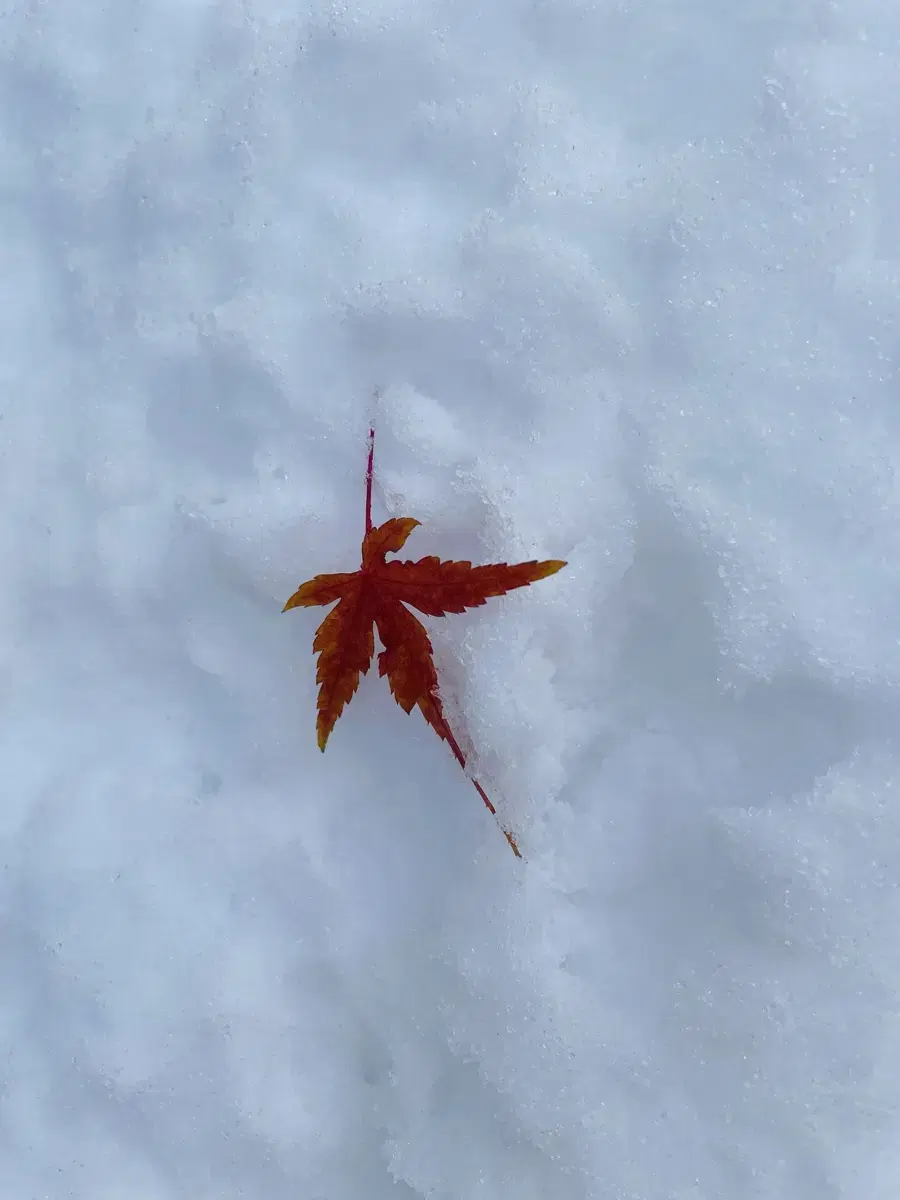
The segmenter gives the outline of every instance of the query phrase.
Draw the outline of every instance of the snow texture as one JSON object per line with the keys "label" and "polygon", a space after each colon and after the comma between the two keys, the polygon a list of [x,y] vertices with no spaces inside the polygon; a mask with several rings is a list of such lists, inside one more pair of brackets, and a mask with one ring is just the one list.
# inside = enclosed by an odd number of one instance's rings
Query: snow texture
{"label": "snow texture", "polygon": [[[0,775],[0,1197],[27,1200],[891,1200],[900,1195],[900,413],[896,364],[900,341],[900,7],[892,0],[440,0],[9,0],[0,20],[0,137],[2,141],[0,479]],[[314,613],[279,611],[304,578],[356,567],[362,530],[365,436],[378,387],[375,516],[419,517],[409,552],[482,560],[565,557],[566,571],[470,614],[430,621],[448,711],[482,781],[527,854],[519,864],[445,746],[370,673],[321,755],[315,743]]]}

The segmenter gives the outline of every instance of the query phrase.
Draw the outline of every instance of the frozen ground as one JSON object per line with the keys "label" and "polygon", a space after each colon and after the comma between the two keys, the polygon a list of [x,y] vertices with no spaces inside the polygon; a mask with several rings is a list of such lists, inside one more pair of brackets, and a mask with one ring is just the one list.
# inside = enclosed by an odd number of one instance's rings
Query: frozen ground
{"label": "frozen ground", "polygon": [[[489,0],[294,0],[6,0],[0,20],[1,195],[0,730],[0,1197],[9,1200],[892,1200],[900,1193],[900,543],[898,349],[900,282],[900,7],[892,0]],[[412,555],[569,559],[561,575],[465,616],[431,622],[449,707],[529,861],[515,860],[445,747],[370,675],[321,756],[314,741],[314,613],[279,613],[285,598],[309,574],[355,567],[362,525],[365,424],[373,387],[382,387],[375,513],[418,516]]]}

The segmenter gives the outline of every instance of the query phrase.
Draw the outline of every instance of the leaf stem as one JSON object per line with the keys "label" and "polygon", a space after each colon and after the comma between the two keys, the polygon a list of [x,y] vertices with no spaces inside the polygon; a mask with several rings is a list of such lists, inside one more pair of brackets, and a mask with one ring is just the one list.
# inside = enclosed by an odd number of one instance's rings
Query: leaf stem
{"label": "leaf stem", "polygon": [[373,469],[375,428],[374,419],[369,429],[368,442],[368,454],[366,474],[365,530],[367,535],[373,527],[371,514],[372,508]]}

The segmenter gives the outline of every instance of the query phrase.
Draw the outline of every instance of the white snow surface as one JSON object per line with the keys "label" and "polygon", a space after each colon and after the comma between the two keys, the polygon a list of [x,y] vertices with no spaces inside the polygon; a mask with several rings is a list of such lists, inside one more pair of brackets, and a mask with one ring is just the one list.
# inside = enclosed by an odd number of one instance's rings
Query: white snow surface
{"label": "white snow surface", "polygon": [[[368,0],[7,0],[1,18],[0,516],[0,1198],[8,1200],[885,1200],[900,1196],[900,395],[900,6],[893,0]],[[370,672],[320,755],[312,636],[323,610],[280,613],[289,594],[310,575],[359,565],[366,432],[376,407],[375,515],[421,519],[404,552],[483,561],[566,558],[562,573],[464,615],[429,620],[448,713],[526,858],[518,863],[445,745]]]}

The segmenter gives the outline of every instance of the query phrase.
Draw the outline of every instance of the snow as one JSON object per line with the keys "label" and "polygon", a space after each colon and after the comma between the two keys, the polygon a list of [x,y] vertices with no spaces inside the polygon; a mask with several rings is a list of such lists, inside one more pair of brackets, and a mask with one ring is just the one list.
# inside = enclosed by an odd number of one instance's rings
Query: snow
{"label": "snow", "polygon": [[[11,1200],[413,1200],[894,1200],[900,1186],[900,747],[898,456],[900,9],[884,0],[821,3],[541,0],[351,2],[18,0],[0,23],[4,218],[0,226],[0,665],[2,682],[0,844],[0,1195]],[[320,755],[315,740],[313,633],[321,613],[279,611],[304,578],[356,567],[363,522],[366,429],[377,413],[375,516],[417,516],[408,552],[485,561],[565,557],[562,573],[468,614],[429,621],[449,712],[476,772],[527,855],[518,863],[446,747],[370,673]]]}

